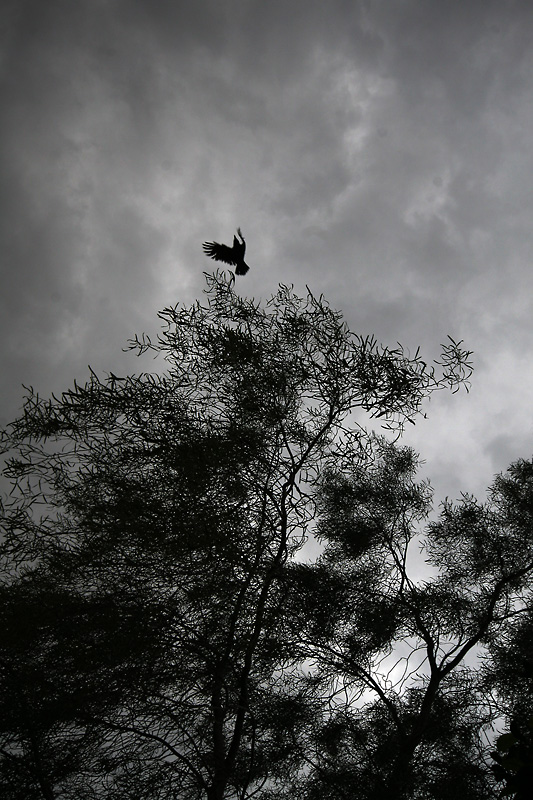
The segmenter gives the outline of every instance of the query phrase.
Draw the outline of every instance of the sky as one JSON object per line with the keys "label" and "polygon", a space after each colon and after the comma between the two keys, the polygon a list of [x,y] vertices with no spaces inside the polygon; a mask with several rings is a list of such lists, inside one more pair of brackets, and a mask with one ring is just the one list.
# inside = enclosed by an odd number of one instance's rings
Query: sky
{"label": "sky", "polygon": [[508,0],[204,0],[3,0],[0,12],[1,193],[0,244],[0,426],[19,414],[26,384],[47,397],[89,377],[88,364],[100,375],[154,370],[155,364],[122,351],[135,333],[158,333],[157,311],[169,305],[194,303],[206,287],[203,273],[217,266],[201,253],[204,239],[229,242],[239,225],[247,241],[248,276],[237,279],[241,293],[265,301],[282,281],[304,295],[306,285],[341,311],[352,330],[394,347],[397,341],[431,361],[448,334],[475,352],[471,393],[433,395],[424,419],[404,439],[420,453],[439,500],[466,492],[482,498],[485,487],[515,459],[533,457],[533,47],[533,3]]}

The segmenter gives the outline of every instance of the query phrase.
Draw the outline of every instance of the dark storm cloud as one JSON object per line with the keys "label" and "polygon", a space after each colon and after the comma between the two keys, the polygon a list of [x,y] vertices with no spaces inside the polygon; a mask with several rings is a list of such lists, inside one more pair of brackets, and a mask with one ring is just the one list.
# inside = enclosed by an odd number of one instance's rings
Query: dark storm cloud
{"label": "dark storm cloud", "polygon": [[[498,469],[496,452],[508,453],[496,432],[477,434],[470,413],[494,419],[499,404],[498,375],[506,358],[515,383],[523,354],[533,346],[530,260],[533,253],[530,131],[533,125],[532,5],[491,0],[452,4],[447,1],[259,0],[197,1],[139,0],[21,0],[3,5],[1,102],[7,112],[0,134],[3,157],[2,276],[3,398],[7,417],[19,404],[21,381],[35,383],[45,393],[86,375],[86,364],[117,371],[124,341],[136,331],[153,328],[156,308],[198,296],[202,288],[201,240],[227,240],[240,223],[247,238],[251,268],[244,291],[267,297],[281,280],[325,293],[357,330],[436,353],[447,332],[465,339],[480,354],[479,397],[452,419],[457,434],[432,432],[433,451],[472,430],[472,450],[486,448],[485,458]],[[510,391],[516,411],[513,420],[522,414],[521,399]],[[446,404],[439,413],[443,427],[451,424]]]}

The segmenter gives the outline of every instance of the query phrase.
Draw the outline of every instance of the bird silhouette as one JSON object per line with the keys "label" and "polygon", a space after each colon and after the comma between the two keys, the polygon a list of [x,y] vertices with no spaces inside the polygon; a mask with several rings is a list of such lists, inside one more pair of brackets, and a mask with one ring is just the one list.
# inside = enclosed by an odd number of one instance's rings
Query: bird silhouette
{"label": "bird silhouette", "polygon": [[245,240],[239,227],[237,233],[241,241],[234,236],[232,247],[216,242],[204,242],[203,247],[204,253],[208,256],[217,261],[221,261],[236,267],[235,271],[236,275],[244,275],[249,271],[249,266],[245,263],[244,258],[246,247]]}

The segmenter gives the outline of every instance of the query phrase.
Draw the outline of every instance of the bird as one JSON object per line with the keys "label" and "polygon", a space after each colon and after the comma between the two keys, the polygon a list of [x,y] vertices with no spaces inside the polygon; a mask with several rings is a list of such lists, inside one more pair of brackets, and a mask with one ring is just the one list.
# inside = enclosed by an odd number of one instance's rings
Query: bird
{"label": "bird", "polygon": [[237,233],[241,241],[234,235],[232,247],[216,242],[204,242],[203,247],[204,253],[208,256],[217,261],[221,261],[236,267],[235,271],[236,275],[244,275],[249,271],[249,266],[245,263],[244,258],[246,247],[245,241],[240,228],[238,228]]}

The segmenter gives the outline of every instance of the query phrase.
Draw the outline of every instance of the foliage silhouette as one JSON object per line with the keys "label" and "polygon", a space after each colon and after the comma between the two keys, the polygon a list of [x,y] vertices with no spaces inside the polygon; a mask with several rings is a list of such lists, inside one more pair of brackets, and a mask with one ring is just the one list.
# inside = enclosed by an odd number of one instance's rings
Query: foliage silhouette
{"label": "foliage silhouette", "polygon": [[[479,644],[489,647],[520,618],[515,611],[528,592],[532,560],[529,540],[530,482],[527,471],[508,475],[485,507],[466,497],[458,506],[445,505],[438,522],[429,523],[430,487],[415,482],[416,458],[411,451],[368,433],[361,420],[379,420],[394,437],[420,414],[431,392],[468,384],[470,354],[450,338],[439,363],[430,368],[420,357],[354,334],[320,296],[300,298],[284,285],[265,307],[237,295],[222,272],[207,276],[206,302],[162,311],[163,331],[155,343],[145,335],[130,342],[136,353],[153,352],[166,360],[164,373],[90,380],[48,400],[30,391],[22,415],[3,435],[7,474],[14,486],[3,507],[0,668],[3,687],[0,729],[1,787],[5,798],[105,797],[114,800],[189,798],[355,798],[449,796],[489,797],[494,788],[491,771],[478,752],[480,727],[494,718],[465,660]],[[423,582],[409,575],[410,552],[421,543],[435,576]],[[306,563],[294,558],[311,534],[323,540],[323,554]]]}

